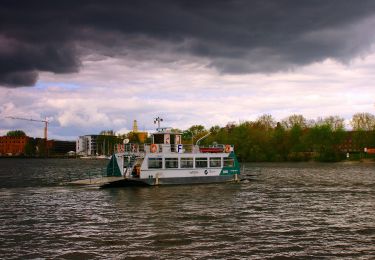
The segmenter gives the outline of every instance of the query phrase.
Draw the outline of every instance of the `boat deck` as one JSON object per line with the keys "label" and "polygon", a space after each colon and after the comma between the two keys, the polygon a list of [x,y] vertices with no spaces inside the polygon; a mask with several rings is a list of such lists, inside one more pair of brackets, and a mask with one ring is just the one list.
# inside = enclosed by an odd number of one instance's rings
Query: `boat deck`
{"label": "boat deck", "polygon": [[144,186],[148,186],[146,183],[136,178],[125,178],[121,176],[122,177],[108,177],[96,178],[80,180],[69,182],[68,181],[67,185],[80,186],[92,186],[102,188],[119,187],[123,187]]}

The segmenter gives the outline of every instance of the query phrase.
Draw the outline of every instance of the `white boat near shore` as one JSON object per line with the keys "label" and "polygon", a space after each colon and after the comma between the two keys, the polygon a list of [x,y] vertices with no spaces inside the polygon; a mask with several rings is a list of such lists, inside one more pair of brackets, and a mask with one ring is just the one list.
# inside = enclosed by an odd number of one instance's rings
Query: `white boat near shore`
{"label": "white boat near shore", "polygon": [[198,144],[194,145],[181,144],[181,134],[172,132],[170,128],[158,128],[156,132],[152,135],[152,144],[135,144],[131,143],[123,144],[119,144],[116,151],[107,166],[106,177],[122,177],[123,181],[116,179],[116,183],[110,182],[105,185],[120,185],[120,182],[144,185],[192,184],[195,183],[215,183],[231,181],[238,181],[240,171],[240,167],[234,152],[234,147],[231,145],[218,145],[207,147],[200,147]]}

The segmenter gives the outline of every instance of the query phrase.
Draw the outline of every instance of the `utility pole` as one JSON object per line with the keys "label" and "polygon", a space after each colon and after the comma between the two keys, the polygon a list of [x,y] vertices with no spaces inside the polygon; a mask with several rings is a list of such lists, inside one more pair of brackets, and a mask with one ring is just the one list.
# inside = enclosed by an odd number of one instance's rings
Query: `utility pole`
{"label": "utility pole", "polygon": [[9,116],[5,118],[8,118],[16,120],[21,120],[37,122],[41,122],[45,123],[44,132],[45,148],[45,155],[47,158],[48,152],[48,146],[47,142],[48,134],[48,123],[49,123],[47,119],[43,120],[40,120],[32,119],[17,117]]}

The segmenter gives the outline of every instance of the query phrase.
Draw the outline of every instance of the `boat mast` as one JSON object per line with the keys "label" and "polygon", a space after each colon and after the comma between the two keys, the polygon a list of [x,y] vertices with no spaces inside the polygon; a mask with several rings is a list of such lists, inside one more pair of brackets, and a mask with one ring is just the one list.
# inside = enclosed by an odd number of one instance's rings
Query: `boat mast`
{"label": "boat mast", "polygon": [[154,124],[158,123],[156,124],[158,124],[158,129],[160,129],[160,122],[161,122],[164,120],[158,116],[158,117],[154,119]]}

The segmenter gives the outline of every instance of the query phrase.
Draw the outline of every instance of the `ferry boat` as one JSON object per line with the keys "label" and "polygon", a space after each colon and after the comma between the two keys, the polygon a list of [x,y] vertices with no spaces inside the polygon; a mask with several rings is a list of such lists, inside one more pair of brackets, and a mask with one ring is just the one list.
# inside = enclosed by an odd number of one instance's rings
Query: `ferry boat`
{"label": "ferry boat", "polygon": [[152,185],[190,184],[211,183],[215,183],[233,181],[239,181],[240,167],[232,145],[214,145],[207,147],[203,147],[199,146],[199,142],[202,138],[195,144],[182,144],[182,138],[181,133],[173,132],[171,128],[159,128],[151,135],[152,144],[144,144],[126,143],[117,145],[116,150],[107,166],[106,177],[115,179],[103,185],[103,187],[127,184]]}

